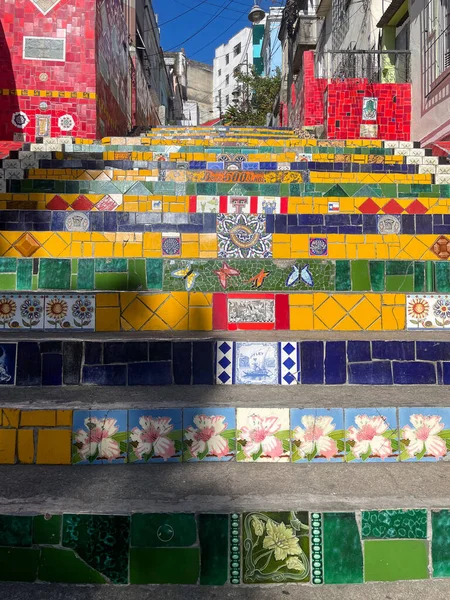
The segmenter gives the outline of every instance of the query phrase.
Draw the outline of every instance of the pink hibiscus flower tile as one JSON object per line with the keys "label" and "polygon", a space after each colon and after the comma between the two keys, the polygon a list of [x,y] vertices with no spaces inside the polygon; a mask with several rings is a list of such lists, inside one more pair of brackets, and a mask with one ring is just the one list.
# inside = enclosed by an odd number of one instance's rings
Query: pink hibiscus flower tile
{"label": "pink hibiscus flower tile", "polygon": [[285,408],[262,409],[252,408],[237,408],[237,460],[244,462],[290,462],[290,442],[289,409]]}
{"label": "pink hibiscus flower tile", "polygon": [[437,408],[415,407],[411,408],[401,407],[399,413],[400,461],[426,461],[447,460],[450,444],[450,408]]}
{"label": "pink hibiscus flower tile", "polygon": [[234,408],[222,408],[188,408],[183,410],[183,461],[229,461],[234,459],[236,447],[236,421]]}
{"label": "pink hibiscus flower tile", "polygon": [[343,409],[321,409],[312,408],[308,409],[291,409],[291,426],[292,462],[316,462],[343,461],[345,446],[345,437]]}
{"label": "pink hibiscus flower tile", "polygon": [[129,462],[136,463],[181,462],[182,449],[182,409],[163,409],[161,410],[129,410]]}
{"label": "pink hibiscus flower tile", "polygon": [[346,444],[346,452],[345,461],[353,462],[398,461],[398,430],[396,408],[366,408],[358,409],[350,408],[345,410]]}

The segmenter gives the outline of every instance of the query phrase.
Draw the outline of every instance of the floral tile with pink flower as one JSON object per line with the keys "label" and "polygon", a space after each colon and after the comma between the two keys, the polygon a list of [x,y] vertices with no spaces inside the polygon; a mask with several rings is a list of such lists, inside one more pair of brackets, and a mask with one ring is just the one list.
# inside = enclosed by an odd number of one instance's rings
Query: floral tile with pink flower
{"label": "floral tile with pink flower", "polygon": [[401,407],[399,413],[400,461],[431,461],[447,459],[450,446],[450,408],[411,408]]}
{"label": "floral tile with pink flower", "polygon": [[128,415],[127,410],[81,410],[73,412],[72,464],[110,464],[127,462],[128,448],[128,429],[127,425]]}
{"label": "floral tile with pink flower", "polygon": [[343,461],[345,446],[344,414],[342,409],[291,409],[291,426],[292,462],[314,461],[316,462]]}
{"label": "floral tile with pink flower", "polygon": [[162,409],[160,410],[130,410],[128,415],[129,429],[129,463],[176,462],[180,462],[182,455],[182,409]]}
{"label": "floral tile with pink flower", "polygon": [[236,450],[236,420],[234,408],[184,408],[183,413],[183,461],[228,461],[234,459]]}
{"label": "floral tile with pink flower", "polygon": [[437,294],[421,295],[407,295],[406,309],[407,325],[407,329],[446,329],[450,328],[450,296]]}
{"label": "floral tile with pink flower", "polygon": [[290,432],[289,409],[285,408],[265,408],[261,409],[253,408],[237,408],[237,460],[244,462],[289,462],[291,453],[290,446]]}
{"label": "floral tile with pink flower", "polygon": [[51,295],[45,297],[45,326],[45,330],[72,329],[95,330],[95,295],[59,294],[51,296]]}
{"label": "floral tile with pink flower", "polygon": [[359,409],[349,408],[345,410],[346,444],[346,452],[345,461],[351,462],[397,461],[399,452],[397,417],[395,408],[363,408]]}

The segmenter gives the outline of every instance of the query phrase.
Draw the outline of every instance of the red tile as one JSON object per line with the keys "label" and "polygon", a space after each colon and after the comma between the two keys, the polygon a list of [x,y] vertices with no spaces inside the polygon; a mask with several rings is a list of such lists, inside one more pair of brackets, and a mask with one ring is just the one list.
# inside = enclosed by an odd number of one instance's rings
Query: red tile
{"label": "red tile", "polygon": [[227,295],[222,293],[213,293],[213,330],[226,330],[228,326]]}
{"label": "red tile", "polygon": [[411,204],[406,207],[405,211],[409,214],[424,214],[428,212],[428,210],[420,201],[416,199]]}
{"label": "red tile", "polygon": [[289,294],[275,294],[275,324],[277,330],[290,330],[290,321],[289,314],[290,316],[289,305]]}
{"label": "red tile", "polygon": [[57,195],[55,195],[52,199],[51,201],[46,204],[46,208],[50,210],[66,210],[69,205],[68,204],[61,196]]}
{"label": "red tile", "polygon": [[383,206],[382,209],[383,210],[385,214],[401,214],[404,210],[402,206],[395,200],[391,199],[388,203]]}
{"label": "red tile", "polygon": [[93,203],[87,198],[83,195],[80,195],[72,204],[72,208],[75,210],[84,211],[88,211],[92,209]]}
{"label": "red tile", "polygon": [[364,203],[359,206],[359,211],[363,213],[364,214],[374,214],[378,213],[380,209],[378,205],[370,198],[367,199],[367,200],[363,202]]}

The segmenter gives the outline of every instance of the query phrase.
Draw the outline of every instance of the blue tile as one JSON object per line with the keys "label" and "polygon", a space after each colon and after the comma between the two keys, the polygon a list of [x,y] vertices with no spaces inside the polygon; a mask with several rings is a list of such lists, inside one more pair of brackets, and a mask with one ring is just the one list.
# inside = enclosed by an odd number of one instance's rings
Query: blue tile
{"label": "blue tile", "polygon": [[172,342],[168,341],[153,342],[149,341],[148,344],[148,361],[171,361],[172,357]]}
{"label": "blue tile", "polygon": [[193,384],[201,384],[212,385],[214,382],[214,342],[193,342],[193,359],[192,364]]}
{"label": "blue tile", "polygon": [[423,234],[429,234],[433,233],[432,215],[416,215],[416,235]]}
{"label": "blue tile", "polygon": [[174,383],[181,385],[191,385],[192,361],[192,346],[191,342],[178,342],[173,344],[173,365]]}
{"label": "blue tile", "polygon": [[346,382],[346,346],[345,341],[326,341],[325,360],[325,384],[342,384]]}
{"label": "blue tile", "polygon": [[40,342],[40,350],[41,354],[50,353],[62,353],[62,342],[58,340],[50,340],[52,341],[48,341]]}
{"label": "blue tile", "polygon": [[414,342],[384,341],[372,341],[372,359],[397,360],[415,360],[415,346]]}
{"label": "blue tile", "polygon": [[266,233],[274,233],[275,231],[275,215],[273,214],[266,214]]}
{"label": "blue tile", "polygon": [[62,385],[62,354],[47,353],[42,355],[42,385],[55,385],[59,386]]}
{"label": "blue tile", "polygon": [[0,385],[14,385],[15,381],[16,363],[16,345],[12,343],[4,343],[0,345]]}
{"label": "blue tile", "polygon": [[282,214],[278,214],[276,215],[275,216],[275,228],[274,232],[283,234],[287,232],[287,222],[286,215]]}
{"label": "blue tile", "polygon": [[370,342],[366,341],[359,341],[349,340],[347,343],[347,356],[349,362],[356,362],[371,361],[371,349]]}
{"label": "blue tile", "polygon": [[415,216],[413,215],[401,215],[401,230],[403,234],[410,234],[414,235],[415,233]]}
{"label": "blue tile", "polygon": [[442,385],[444,383],[443,380],[443,367],[441,362],[437,362],[436,364],[437,376],[437,383],[438,385]]}
{"label": "blue tile", "polygon": [[446,361],[450,360],[450,342],[430,341],[416,341],[416,355],[418,360],[439,361],[441,360]]}
{"label": "blue tile", "polygon": [[324,357],[323,359],[324,345],[322,341],[305,341],[301,343],[301,376],[302,384],[322,384],[324,379]]}
{"label": "blue tile", "polygon": [[296,216],[298,217],[297,221],[299,225],[322,225],[324,224],[324,220],[322,215],[318,214],[317,215],[313,214],[300,214]]}
{"label": "blue tile", "polygon": [[379,361],[381,362],[361,363],[357,363],[349,364],[348,369],[348,379],[350,384],[375,385],[391,385],[393,381],[392,380],[391,363],[388,361]]}
{"label": "blue tile", "polygon": [[69,341],[63,343],[63,383],[67,385],[79,385],[81,377],[81,367],[83,352],[83,342]]}
{"label": "blue tile", "polygon": [[169,385],[173,383],[172,372],[172,363],[168,361],[158,361],[156,362],[145,362],[129,364],[128,367],[128,385]]}
{"label": "blue tile", "polygon": [[[103,344],[100,342],[91,342],[85,341],[85,364],[91,365],[94,364],[103,364]],[[42,349],[42,343],[41,345],[41,351]]]}
{"label": "blue tile", "polygon": [[148,361],[147,342],[104,342],[104,364],[121,363],[127,363],[143,361]]}
{"label": "blue tile", "polygon": [[16,384],[19,385],[32,386],[41,385],[41,355],[39,350],[39,346],[37,342],[18,342],[17,363]]}
{"label": "blue tile", "polygon": [[[125,365],[85,366],[83,368],[83,384],[100,385],[110,385],[114,386],[119,385],[126,385],[126,380],[127,366]],[[135,367],[141,365],[134,365]]]}
{"label": "blue tile", "polygon": [[408,362],[393,362],[394,383],[399,384],[436,384],[436,369],[434,363],[414,361]]}

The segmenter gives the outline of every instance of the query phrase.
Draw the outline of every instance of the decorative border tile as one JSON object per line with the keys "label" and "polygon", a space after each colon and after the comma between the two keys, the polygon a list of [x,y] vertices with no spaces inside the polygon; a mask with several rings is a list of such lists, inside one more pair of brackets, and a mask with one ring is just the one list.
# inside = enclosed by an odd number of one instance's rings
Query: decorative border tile
{"label": "decorative border tile", "polygon": [[416,295],[406,295],[406,326],[408,330],[450,329],[450,295],[426,295],[416,294]]}

